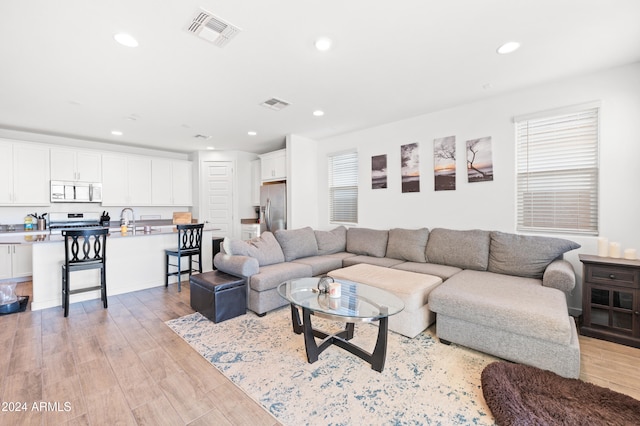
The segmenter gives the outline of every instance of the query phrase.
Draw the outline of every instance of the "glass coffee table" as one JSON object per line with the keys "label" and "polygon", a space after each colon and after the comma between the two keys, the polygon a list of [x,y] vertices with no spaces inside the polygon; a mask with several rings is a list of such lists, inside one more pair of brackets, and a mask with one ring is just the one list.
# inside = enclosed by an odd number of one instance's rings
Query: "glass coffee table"
{"label": "glass coffee table", "polygon": [[[320,277],[295,279],[284,282],[278,286],[278,293],[290,303],[291,308],[293,331],[297,334],[303,334],[308,363],[317,361],[319,354],[330,346],[335,345],[357,356],[371,364],[371,368],[379,372],[383,371],[386,355],[388,328],[388,317],[404,310],[404,304],[398,297],[387,291],[365,284],[342,280],[338,280],[340,297],[330,297],[328,293],[323,293],[318,287]],[[354,323],[378,321],[378,335],[374,350],[370,353],[350,342],[354,334]],[[345,329],[333,335],[313,328],[311,322],[311,315],[327,319],[346,323]],[[318,344],[314,338],[324,339]],[[300,317],[299,308],[302,310],[302,321]],[[326,283],[324,278],[321,287]],[[329,282],[334,281],[329,277]]]}

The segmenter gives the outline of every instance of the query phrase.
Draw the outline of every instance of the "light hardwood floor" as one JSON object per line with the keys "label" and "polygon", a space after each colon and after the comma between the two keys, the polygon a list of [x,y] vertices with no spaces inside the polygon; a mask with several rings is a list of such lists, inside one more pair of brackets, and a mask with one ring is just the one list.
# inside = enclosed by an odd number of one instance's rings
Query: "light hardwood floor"
{"label": "light hardwood floor", "polygon": [[[164,321],[191,313],[189,286],[185,281],[179,294],[175,285],[109,297],[109,308],[105,310],[99,301],[93,301],[71,304],[69,317],[65,319],[61,308],[0,316],[0,395],[3,409],[14,410],[0,412],[0,425],[44,425],[55,424],[88,425],[118,424],[127,425],[274,425],[278,422],[221,374],[164,324]],[[640,349],[580,336],[582,355],[581,379],[604,386],[640,399]],[[17,294],[30,294],[29,282],[18,285]],[[27,411],[14,411],[25,407]]]}

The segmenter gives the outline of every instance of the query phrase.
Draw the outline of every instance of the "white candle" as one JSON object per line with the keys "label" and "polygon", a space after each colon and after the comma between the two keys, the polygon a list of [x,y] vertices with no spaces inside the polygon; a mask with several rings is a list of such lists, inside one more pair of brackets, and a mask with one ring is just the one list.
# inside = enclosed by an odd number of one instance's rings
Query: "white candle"
{"label": "white candle", "polygon": [[628,248],[624,250],[624,258],[626,259],[633,260],[637,260],[637,253],[636,249],[630,248]]}
{"label": "white candle", "polygon": [[608,257],[609,251],[609,243],[607,238],[600,237],[602,238],[598,238],[598,256],[603,257]]}
{"label": "white candle", "polygon": [[621,250],[620,243],[615,242],[611,242],[609,246],[609,257],[614,258],[620,258],[621,256]]}

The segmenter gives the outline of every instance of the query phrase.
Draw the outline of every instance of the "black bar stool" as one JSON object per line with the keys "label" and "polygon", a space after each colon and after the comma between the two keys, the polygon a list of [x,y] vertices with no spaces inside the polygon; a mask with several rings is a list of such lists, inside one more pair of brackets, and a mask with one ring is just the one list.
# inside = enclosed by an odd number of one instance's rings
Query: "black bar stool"
{"label": "black bar stool", "polygon": [[[202,273],[202,233],[204,224],[187,224],[183,225],[177,225],[178,237],[178,249],[165,249],[165,287],[168,287],[168,282],[169,276],[178,276],[178,291],[181,292],[181,274],[188,273],[190,278],[193,272],[198,272]],[[182,269],[181,260],[185,255],[189,257],[189,265],[188,269]],[[170,263],[170,256],[177,257],[177,264]],[[169,272],[170,266],[178,268],[175,272]],[[193,262],[198,263],[198,269],[193,268]],[[197,255],[197,261],[193,258]]]}
{"label": "black bar stool", "polygon": [[[65,262],[62,266],[62,301],[64,312],[64,316],[67,317],[69,309],[69,296],[73,294],[97,290],[101,289],[101,299],[105,308],[107,308],[106,275],[106,244],[108,229],[86,229],[84,230],[63,230],[62,233],[65,239]],[[71,290],[69,284],[70,272],[91,269],[100,269],[100,286],[87,287]]]}

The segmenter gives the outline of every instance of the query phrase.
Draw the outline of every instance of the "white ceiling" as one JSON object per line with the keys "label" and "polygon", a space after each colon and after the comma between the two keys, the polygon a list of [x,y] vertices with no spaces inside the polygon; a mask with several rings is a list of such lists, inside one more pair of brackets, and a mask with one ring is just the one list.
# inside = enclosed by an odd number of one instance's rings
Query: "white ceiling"
{"label": "white ceiling", "polygon": [[[282,147],[285,135],[291,133],[318,139],[470,102],[546,81],[640,61],[640,0],[403,0],[392,2],[377,0],[233,0],[177,0],[171,1],[113,0],[101,2],[82,0],[5,1],[0,2],[0,128],[26,131],[181,152],[201,150],[208,146],[261,153]],[[185,31],[200,6],[244,30],[222,49]],[[114,33],[128,32],[140,41],[137,48],[122,47],[113,40]],[[519,40],[523,47],[511,55],[496,55],[496,47],[509,40]],[[292,103],[288,108],[276,112],[258,105],[273,96]],[[323,35],[334,40],[334,48],[326,53],[314,50],[314,40]],[[315,109],[326,111],[322,118],[311,115]],[[123,132],[121,137],[110,135],[114,128]],[[211,136],[208,140],[193,137],[197,134]]]}

